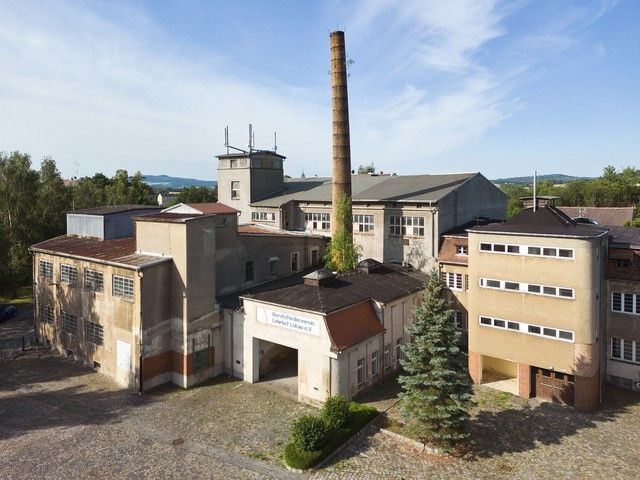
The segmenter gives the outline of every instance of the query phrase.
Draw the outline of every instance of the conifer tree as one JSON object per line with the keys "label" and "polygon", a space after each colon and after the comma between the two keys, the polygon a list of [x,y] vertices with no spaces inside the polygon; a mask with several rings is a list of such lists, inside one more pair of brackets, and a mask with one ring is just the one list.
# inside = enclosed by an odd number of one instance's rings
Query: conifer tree
{"label": "conifer tree", "polygon": [[403,416],[408,419],[415,428],[418,435],[425,443],[430,443],[448,449],[468,438],[469,408],[473,405],[471,384],[468,372],[467,356],[461,347],[461,334],[456,327],[452,317],[452,311],[444,294],[445,285],[440,278],[437,269],[430,273],[422,302],[414,311],[414,320],[407,328],[407,332],[411,335],[412,341],[403,347],[404,358],[400,361],[407,375],[400,375],[399,381],[403,390],[400,394],[400,409]]}

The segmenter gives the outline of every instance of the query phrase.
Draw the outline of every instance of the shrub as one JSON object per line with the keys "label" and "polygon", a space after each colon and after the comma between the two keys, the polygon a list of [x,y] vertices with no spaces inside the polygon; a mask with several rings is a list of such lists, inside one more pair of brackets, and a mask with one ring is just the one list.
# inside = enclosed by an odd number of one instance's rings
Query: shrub
{"label": "shrub", "polygon": [[294,421],[292,428],[292,443],[300,449],[307,452],[319,449],[325,444],[327,437],[327,429],[325,423],[321,418],[310,415],[303,415]]}
{"label": "shrub", "polygon": [[321,417],[324,421],[328,429],[333,430],[345,427],[349,422],[349,401],[342,395],[337,395],[329,398],[324,405],[321,412]]}

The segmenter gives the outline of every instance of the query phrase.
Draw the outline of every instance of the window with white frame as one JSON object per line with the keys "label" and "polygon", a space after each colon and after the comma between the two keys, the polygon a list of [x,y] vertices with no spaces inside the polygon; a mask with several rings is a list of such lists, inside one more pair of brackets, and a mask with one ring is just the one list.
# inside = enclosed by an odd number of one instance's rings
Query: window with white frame
{"label": "window with white frame", "polygon": [[640,342],[611,337],[611,358],[635,363],[640,363]]}
{"label": "window with white frame", "polygon": [[378,350],[376,350],[371,353],[371,375],[374,376],[378,375],[379,371],[379,366],[378,361],[379,363],[378,354]]}
{"label": "window with white frame", "polygon": [[384,346],[383,355],[383,360],[384,368],[388,368],[390,365],[390,354],[391,344],[387,344]]}
{"label": "window with white frame", "polygon": [[374,231],[374,215],[368,215],[354,214],[353,217],[353,228],[354,232],[361,233],[365,233]]}
{"label": "window with white frame", "polygon": [[458,310],[454,310],[452,315],[454,323],[459,330],[467,330],[467,325],[465,312]]}
{"label": "window with white frame", "polygon": [[75,335],[77,332],[77,326],[78,320],[76,316],[62,310],[61,315],[61,328],[62,332]]}
{"label": "window with white frame", "polygon": [[530,324],[518,321],[509,320],[494,318],[487,316],[479,316],[479,324],[482,326],[490,327],[537,336],[539,336],[567,342],[574,342],[574,332],[561,329]]}
{"label": "window with white frame", "polygon": [[299,269],[299,256],[298,252],[293,252],[290,257],[291,261],[291,271],[296,273]]}
{"label": "window with white frame", "polygon": [[54,320],[54,310],[52,306],[50,305],[41,305],[40,308],[40,321],[43,323],[52,323]]}
{"label": "window with white frame", "polygon": [[84,323],[85,329],[85,338],[87,341],[96,345],[103,345],[103,326],[97,323],[87,320],[86,319]]}
{"label": "window with white frame", "polygon": [[238,181],[231,181],[231,199],[240,199],[240,182]]}
{"label": "window with white frame", "polygon": [[612,311],[617,312],[629,314],[640,314],[640,294],[617,292],[612,292],[612,302],[611,307]]}
{"label": "window with white frame", "polygon": [[463,290],[463,273],[443,272],[443,280],[448,287],[453,290]]}
{"label": "window with white frame", "polygon": [[96,292],[102,292],[104,284],[103,275],[102,273],[92,269],[84,269],[84,285],[86,289],[92,290]]}
{"label": "window with white frame", "polygon": [[468,246],[466,245],[456,245],[456,255],[465,256],[469,255],[468,254]]}
{"label": "window with white frame", "polygon": [[574,299],[574,290],[570,288],[545,285],[531,284],[520,282],[499,280],[484,278],[480,278],[479,282],[481,288],[495,289],[523,293],[548,296],[571,299]]}
{"label": "window with white frame", "polygon": [[315,230],[321,230],[325,231],[330,230],[330,213],[305,213],[306,229]]}
{"label": "window with white frame", "polygon": [[39,260],[39,267],[38,271],[40,279],[41,278],[50,279],[50,281],[53,277],[53,263],[48,261],[43,260]]}
{"label": "window with white frame", "polygon": [[365,377],[364,364],[365,360],[366,359],[362,358],[357,360],[356,373],[357,383],[358,387],[365,383]]}
{"label": "window with white frame", "polygon": [[251,212],[252,220],[259,221],[275,221],[275,213],[271,212],[260,212],[255,211]]}
{"label": "window with white frame", "polygon": [[276,277],[278,274],[278,269],[279,259],[274,257],[269,260],[269,273],[271,277]]}
{"label": "window with white frame", "polygon": [[424,237],[424,228],[425,224],[424,217],[396,216],[390,216],[390,234],[393,235],[411,236],[418,237]]}
{"label": "window with white frame", "polygon": [[569,248],[550,247],[538,246],[494,243],[480,242],[480,252],[490,252],[495,253],[516,255],[559,258],[566,259],[574,259],[574,250]]}
{"label": "window with white frame", "polygon": [[60,264],[60,282],[69,284],[73,285],[77,283],[77,267],[65,264]]}
{"label": "window with white frame", "polygon": [[117,275],[113,275],[112,280],[112,292],[113,296],[120,297],[128,299],[133,299],[134,295],[134,279]]}

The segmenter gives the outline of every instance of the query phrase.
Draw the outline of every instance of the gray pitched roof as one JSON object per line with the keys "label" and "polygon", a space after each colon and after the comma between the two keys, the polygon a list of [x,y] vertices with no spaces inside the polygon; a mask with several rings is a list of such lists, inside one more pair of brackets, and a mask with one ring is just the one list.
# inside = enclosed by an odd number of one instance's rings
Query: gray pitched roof
{"label": "gray pitched roof", "polygon": [[[382,201],[405,202],[418,202],[435,203],[467,181],[479,173],[460,173],[452,174],[388,176],[352,175],[352,182],[353,202],[375,202]],[[252,203],[254,207],[277,207],[293,200],[300,202],[331,202],[331,178],[321,177],[303,179],[286,179],[284,191]]]}

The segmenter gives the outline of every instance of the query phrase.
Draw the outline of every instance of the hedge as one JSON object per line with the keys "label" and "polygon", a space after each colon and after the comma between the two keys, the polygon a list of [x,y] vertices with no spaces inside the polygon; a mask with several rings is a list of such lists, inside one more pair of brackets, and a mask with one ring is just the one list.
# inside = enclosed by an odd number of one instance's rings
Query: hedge
{"label": "hedge", "polygon": [[329,430],[327,440],[323,447],[317,450],[309,451],[305,451],[296,446],[293,442],[289,442],[285,447],[283,457],[285,464],[290,467],[302,470],[309,469],[324,459],[346,441],[372,420],[379,413],[374,407],[351,402],[349,405],[349,423],[343,428]]}

